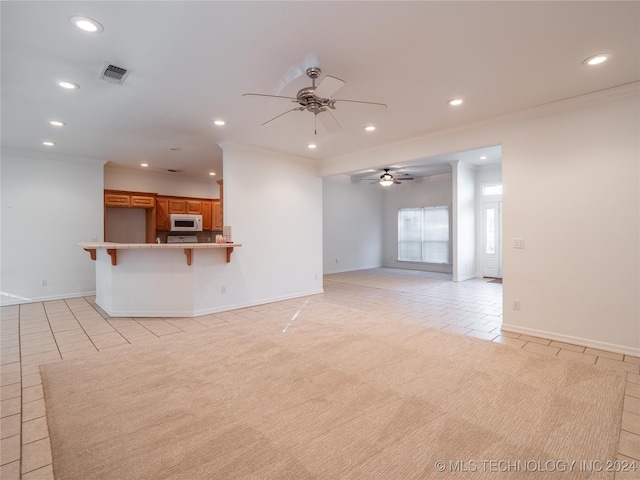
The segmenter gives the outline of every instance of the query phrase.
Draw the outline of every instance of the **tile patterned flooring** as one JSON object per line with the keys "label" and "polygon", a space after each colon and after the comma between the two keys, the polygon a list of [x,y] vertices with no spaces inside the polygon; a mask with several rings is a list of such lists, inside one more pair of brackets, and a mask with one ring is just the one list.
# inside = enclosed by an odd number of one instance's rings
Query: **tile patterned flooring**
{"label": "tile patterned flooring", "polygon": [[1,360],[0,367],[1,421],[0,460],[0,477],[4,480],[47,480],[53,478],[52,459],[39,366],[45,363],[88,356],[113,348],[133,348],[143,342],[170,341],[173,336],[197,332],[228,323],[278,316],[286,319],[305,302],[330,314],[332,305],[338,304],[352,308],[358,314],[381,315],[391,320],[402,320],[502,344],[545,355],[550,355],[627,372],[625,399],[618,451],[618,460],[637,461],[639,471],[616,474],[617,480],[640,479],[640,358],[500,330],[502,319],[502,285],[480,279],[452,283],[449,275],[384,268],[328,275],[324,279],[325,293],[317,295],[193,318],[111,318],[95,305],[93,296],[2,307],[0,319]]}

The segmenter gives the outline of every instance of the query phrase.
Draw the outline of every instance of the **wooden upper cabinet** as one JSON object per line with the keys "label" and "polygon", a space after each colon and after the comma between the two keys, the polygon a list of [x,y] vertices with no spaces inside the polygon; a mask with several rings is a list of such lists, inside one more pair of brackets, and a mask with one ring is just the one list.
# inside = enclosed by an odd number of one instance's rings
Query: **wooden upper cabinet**
{"label": "wooden upper cabinet", "polygon": [[211,231],[213,222],[213,202],[209,200],[203,200],[202,203],[203,231]]}
{"label": "wooden upper cabinet", "polygon": [[158,196],[156,199],[156,228],[160,231],[170,231],[170,214],[183,214],[202,215],[203,223],[203,231],[209,231],[213,230],[213,202],[218,201],[201,198],[177,197],[165,196]]}
{"label": "wooden upper cabinet", "polygon": [[187,200],[186,205],[186,210],[188,214],[202,214],[202,201],[196,200]]}
{"label": "wooden upper cabinet", "polygon": [[104,191],[104,203],[105,207],[130,207],[130,195],[126,194]]}
{"label": "wooden upper cabinet", "polygon": [[155,207],[155,199],[156,195],[149,193],[119,191],[105,190],[104,193],[104,206],[107,207],[143,208],[149,208],[151,209]]}
{"label": "wooden upper cabinet", "polygon": [[222,204],[220,200],[212,200],[213,208],[213,219],[212,230],[219,231],[223,230],[223,223]]}
{"label": "wooden upper cabinet", "polygon": [[187,200],[174,198],[168,198],[169,206],[169,214],[187,214]]}
{"label": "wooden upper cabinet", "polygon": [[169,202],[168,198],[156,198],[156,229],[160,231],[169,231],[170,229]]}
{"label": "wooden upper cabinet", "polygon": [[130,200],[130,207],[149,208],[153,208],[155,205],[155,197],[151,196],[131,195]]}

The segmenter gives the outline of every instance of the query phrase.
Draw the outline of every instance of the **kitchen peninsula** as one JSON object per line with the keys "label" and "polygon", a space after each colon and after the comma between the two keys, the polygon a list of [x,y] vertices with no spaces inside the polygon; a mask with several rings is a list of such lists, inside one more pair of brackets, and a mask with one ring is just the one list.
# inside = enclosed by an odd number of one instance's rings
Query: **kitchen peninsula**
{"label": "kitchen peninsula", "polygon": [[74,244],[89,252],[91,259],[96,261],[96,303],[109,315],[115,317],[191,317],[219,311],[220,294],[224,294],[224,275],[226,266],[231,260],[231,255],[235,247],[241,247],[240,243],[135,243],[87,242]]}

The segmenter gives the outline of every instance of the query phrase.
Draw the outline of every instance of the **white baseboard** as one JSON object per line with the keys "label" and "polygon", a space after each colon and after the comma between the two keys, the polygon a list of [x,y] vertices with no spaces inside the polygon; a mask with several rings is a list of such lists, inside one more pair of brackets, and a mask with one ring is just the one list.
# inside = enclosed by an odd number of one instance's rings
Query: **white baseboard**
{"label": "white baseboard", "polygon": [[111,317],[134,317],[138,318],[159,317],[165,318],[184,317],[193,318],[205,315],[219,313],[227,311],[261,305],[324,293],[323,288],[311,291],[276,297],[267,298],[232,304],[227,304],[210,308],[198,310],[186,310],[167,312],[166,310],[160,311],[115,311],[105,307],[97,299],[95,303]]}
{"label": "white baseboard", "polygon": [[603,350],[611,352],[640,357],[640,347],[635,347],[615,344],[561,334],[523,327],[502,323],[502,329],[510,332],[529,335],[557,341],[587,347]]}
{"label": "white baseboard", "polygon": [[452,281],[456,282],[460,282],[468,280],[477,278],[478,277],[474,274],[472,274],[468,275],[459,277],[456,278],[455,275],[452,279]]}
{"label": "white baseboard", "polygon": [[8,306],[26,304],[31,303],[52,301],[89,296],[95,296],[96,292],[94,291],[89,291],[87,292],[80,292],[47,296],[28,298],[16,296],[8,296],[4,295],[0,296],[0,306]]}
{"label": "white baseboard", "polygon": [[323,275],[338,273],[342,273],[355,271],[373,269],[378,268],[382,268],[383,266],[379,264],[375,264],[377,265],[364,266],[352,267],[348,267],[336,269],[330,269],[323,271]]}

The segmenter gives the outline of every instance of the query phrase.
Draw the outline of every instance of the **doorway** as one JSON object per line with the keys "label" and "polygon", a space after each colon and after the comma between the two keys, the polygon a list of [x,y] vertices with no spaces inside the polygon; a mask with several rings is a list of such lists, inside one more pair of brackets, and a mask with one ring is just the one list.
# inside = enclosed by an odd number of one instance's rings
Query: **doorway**
{"label": "doorway", "polygon": [[502,184],[482,185],[482,217],[483,225],[482,229],[483,233],[482,256],[482,273],[484,277],[498,278],[502,278]]}

